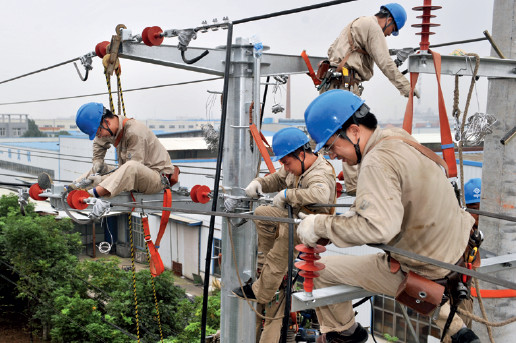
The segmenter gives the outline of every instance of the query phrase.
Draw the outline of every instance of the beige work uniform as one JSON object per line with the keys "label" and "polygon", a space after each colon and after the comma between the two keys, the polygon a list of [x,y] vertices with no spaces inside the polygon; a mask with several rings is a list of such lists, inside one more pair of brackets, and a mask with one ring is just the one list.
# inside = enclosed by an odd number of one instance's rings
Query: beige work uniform
{"label": "beige work uniform", "polygon": [[[266,193],[286,190],[286,202],[292,206],[294,216],[301,211],[307,213],[311,212],[309,205],[316,203],[336,203],[336,177],[332,165],[320,154],[313,164],[299,177],[287,172],[283,167],[276,172],[265,177],[256,179],[262,186],[262,190]],[[258,265],[261,270],[260,276],[253,284],[252,289],[258,301],[263,304],[268,304],[274,297],[288,268],[288,238],[289,228],[287,224],[268,221],[254,220],[258,236]],[[270,335],[278,335],[281,327],[281,319],[273,321],[266,321],[263,334],[260,342],[274,342]],[[261,205],[254,212],[258,216],[288,217],[287,209]],[[314,213],[331,213],[332,208],[321,207],[312,209]],[[282,313],[282,306],[274,308],[274,313]],[[299,238],[295,235],[295,245],[300,243]]]}
{"label": "beige work uniform", "polygon": [[[115,142],[118,137],[121,133],[123,128],[124,132],[117,148],[118,162],[119,166],[117,170],[110,174],[103,176],[99,186],[103,187],[111,193],[110,197],[113,197],[124,191],[136,190],[135,191],[148,194],[160,192],[164,187],[162,183],[160,174],[172,174],[174,170],[170,157],[167,151],[151,130],[147,128],[144,124],[134,119],[128,120],[123,127],[123,116],[117,116],[119,120],[119,127],[115,137],[96,137],[93,141],[93,163],[103,161],[107,151]],[[89,176],[92,172],[91,170],[81,177]]]}
{"label": "beige work uniform", "polygon": [[[345,64],[346,67],[355,71],[361,81],[368,81],[373,77],[374,65],[375,63],[382,72],[399,91],[403,95],[407,97],[410,93],[410,84],[400,71],[389,54],[386,38],[379,24],[377,16],[367,16],[358,18],[346,26],[328,50],[328,58],[332,66],[337,66],[341,61],[349,52],[351,48],[349,42],[348,33],[351,29],[351,35],[356,47],[361,49],[369,54],[365,54],[355,51],[351,54]],[[342,84],[337,80],[333,80],[330,89],[342,88]],[[359,96],[361,95],[361,89],[354,87],[349,90]]]}
{"label": "beige work uniform", "polygon": [[[385,137],[393,135],[414,139],[402,129],[388,129],[384,130],[377,128],[366,144],[359,169],[357,196],[349,216],[316,216],[314,228],[318,236],[328,238],[338,247],[358,246],[369,243],[383,243],[454,265],[464,252],[474,220],[472,216],[460,208],[451,185],[440,167],[413,147],[398,139],[380,140]],[[394,274],[390,272],[388,259],[385,253],[363,256],[333,256],[320,259],[327,266],[314,281],[316,288],[345,284],[362,287],[373,292],[394,296],[404,276],[401,270]],[[318,308],[317,312],[322,332],[341,331],[353,326],[354,318],[351,301]],[[411,270],[429,279],[443,278],[450,271],[395,254],[391,255],[400,262],[403,272]],[[449,312],[449,305],[445,303],[435,324],[442,328]],[[449,330],[451,336],[462,327],[462,320],[456,315]]]}

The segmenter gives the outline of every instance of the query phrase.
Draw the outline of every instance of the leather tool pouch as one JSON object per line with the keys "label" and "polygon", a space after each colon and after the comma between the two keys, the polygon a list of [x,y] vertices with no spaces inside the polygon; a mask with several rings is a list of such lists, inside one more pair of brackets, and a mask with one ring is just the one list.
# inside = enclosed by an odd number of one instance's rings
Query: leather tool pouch
{"label": "leather tool pouch", "polygon": [[328,60],[324,60],[320,62],[319,62],[317,71],[316,75],[317,79],[322,80],[325,78],[326,74],[330,67],[330,63]]}
{"label": "leather tool pouch", "polygon": [[400,285],[397,291],[395,300],[405,305],[423,315],[428,315],[440,304],[444,293],[445,287],[431,280],[425,278],[411,271],[406,274],[405,278]]}

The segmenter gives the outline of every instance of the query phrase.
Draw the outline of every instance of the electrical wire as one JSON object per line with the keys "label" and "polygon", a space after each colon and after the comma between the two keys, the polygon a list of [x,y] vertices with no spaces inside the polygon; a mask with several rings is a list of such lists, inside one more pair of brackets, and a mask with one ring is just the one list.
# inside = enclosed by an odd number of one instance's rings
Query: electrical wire
{"label": "electrical wire", "polygon": [[25,77],[32,75],[51,69],[70,63],[74,62],[75,61],[80,60],[80,57],[72,59],[44,68],[25,74],[9,79],[5,80],[0,82],[0,84],[3,84],[9,82]]}
{"label": "electrical wire", "polygon": [[[74,99],[87,97],[100,96],[110,94],[107,92],[103,92],[101,93],[97,93],[81,95],[63,97],[42,99],[35,100],[31,100],[12,102],[8,102],[0,103],[0,106],[9,105],[13,105],[33,103],[38,103],[43,102],[65,100]],[[135,88],[124,90],[125,93],[129,92],[161,88],[175,86],[185,85],[205,82],[223,79],[220,77],[216,77],[212,78],[198,80],[175,83],[144,87]]]}

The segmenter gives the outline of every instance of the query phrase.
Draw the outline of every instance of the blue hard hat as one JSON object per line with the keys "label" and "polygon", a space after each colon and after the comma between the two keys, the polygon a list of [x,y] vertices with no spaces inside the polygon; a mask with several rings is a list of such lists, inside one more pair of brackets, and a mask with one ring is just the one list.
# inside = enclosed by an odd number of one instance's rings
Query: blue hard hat
{"label": "blue hard hat", "polygon": [[407,15],[405,10],[402,6],[397,3],[391,3],[381,6],[380,10],[387,10],[391,15],[396,25],[396,29],[392,33],[393,36],[398,36],[399,32],[399,31],[405,24],[407,19]]}
{"label": "blue hard hat", "polygon": [[284,128],[275,133],[272,140],[272,146],[275,156],[271,157],[271,161],[277,161],[289,154],[295,151],[306,144],[309,143],[309,139],[306,134],[299,129],[292,127],[287,127],[289,128]]}
{"label": "blue hard hat", "polygon": [[468,181],[464,186],[464,195],[466,204],[478,203],[480,202],[481,192],[481,179],[479,178],[473,178]]}
{"label": "blue hard hat", "polygon": [[318,152],[327,142],[329,138],[337,132],[342,126],[362,105],[365,101],[356,95],[346,90],[335,89],[324,93],[318,96],[307,108],[305,112],[305,122],[311,138],[315,140],[316,144],[315,152]]}
{"label": "blue hard hat", "polygon": [[84,133],[88,135],[90,140],[94,139],[101,122],[102,117],[104,113],[104,107],[102,104],[93,102],[82,105],[79,109],[76,116],[76,123],[80,130]]}

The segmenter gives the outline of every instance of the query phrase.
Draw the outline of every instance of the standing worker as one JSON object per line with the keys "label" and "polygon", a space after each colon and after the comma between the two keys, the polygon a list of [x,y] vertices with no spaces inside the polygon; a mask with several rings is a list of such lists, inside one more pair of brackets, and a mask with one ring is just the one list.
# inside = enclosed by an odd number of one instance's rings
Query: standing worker
{"label": "standing worker", "polygon": [[[150,194],[162,191],[165,186],[164,182],[172,185],[178,182],[179,168],[171,164],[171,160],[167,151],[151,130],[139,121],[114,114],[99,103],[87,103],[80,107],[76,116],[76,124],[82,132],[88,135],[90,140],[93,140],[93,151],[92,168],[76,180],[76,184],[72,184],[68,187],[73,189],[82,183],[87,185],[90,193],[97,198],[104,197],[113,197],[124,191],[134,191]],[[113,166],[107,165],[104,161],[107,150],[113,145],[117,150],[119,168],[115,170]],[[96,208],[104,203],[97,201]]]}
{"label": "standing worker", "polygon": [[[309,138],[300,129],[289,127],[275,133],[272,143],[274,154],[273,161],[279,160],[283,165],[279,170],[272,174],[254,179],[245,190],[247,196],[256,198],[264,193],[278,192],[274,198],[272,206],[268,205],[261,205],[253,212],[258,216],[280,217],[285,218],[289,216],[285,204],[291,205],[293,209],[293,215],[297,216],[299,212],[310,213],[323,213],[328,214],[333,212],[333,208],[327,207],[319,207],[309,208],[314,203],[333,204],[336,200],[336,178],[332,165],[321,155],[313,154],[309,144]],[[283,294],[279,295],[276,301],[275,296],[283,281],[288,268],[288,260],[289,224],[270,221],[254,220],[258,237],[258,279],[254,282],[234,289],[233,293],[242,298],[244,293],[248,299],[265,305],[266,317],[280,317],[276,320],[266,320],[260,342],[275,343],[279,341],[282,324],[282,316],[285,304]],[[295,244],[300,243],[295,233]]]}
{"label": "standing worker", "polygon": [[[370,244],[387,244],[407,251],[452,264],[458,263],[468,254],[467,247],[474,218],[459,206],[453,189],[441,167],[447,165],[431,151],[417,143],[414,138],[402,129],[378,129],[376,117],[362,99],[348,91],[332,90],[317,97],[308,107],[305,113],[305,119],[308,131],[317,144],[315,152],[325,148],[332,159],[336,157],[351,165],[359,164],[359,172],[356,199],[347,216],[321,215],[299,215],[302,220],[297,229],[299,240],[312,247],[321,238],[328,238],[337,246],[342,248]],[[444,281],[446,276],[457,283],[447,282],[448,290],[458,290],[462,281],[461,277],[453,278],[449,270],[414,260],[395,253],[380,253],[361,256],[344,255],[323,257],[321,261],[326,267],[314,281],[315,288],[321,288],[344,284],[360,287],[373,292],[394,297],[406,277],[416,277],[434,285],[433,281]],[[368,338],[367,332],[355,319],[351,301],[320,307],[316,309],[322,332],[326,334],[327,342],[366,342]],[[451,322],[447,332],[455,343],[480,342],[474,332],[467,328],[459,316],[450,316]],[[443,330],[450,314],[450,300],[441,306],[435,323]]]}
{"label": "standing worker", "polygon": [[[363,89],[362,82],[370,80],[373,76],[375,62],[378,67],[403,96],[408,97],[410,92],[410,83],[398,69],[408,56],[407,50],[400,50],[395,61],[391,59],[385,37],[392,35],[397,36],[405,24],[407,19],[406,11],[402,6],[396,3],[390,3],[380,7],[379,12],[374,15],[356,18],[346,26],[328,50],[328,61],[325,67],[321,65],[323,71],[330,67],[322,76],[320,71],[318,74],[324,80],[319,88],[321,93],[331,89],[343,89],[348,90],[361,97]],[[343,175],[346,191],[350,195],[355,195],[356,191],[357,168],[343,163]],[[419,93],[415,90],[415,94],[419,99]]]}

